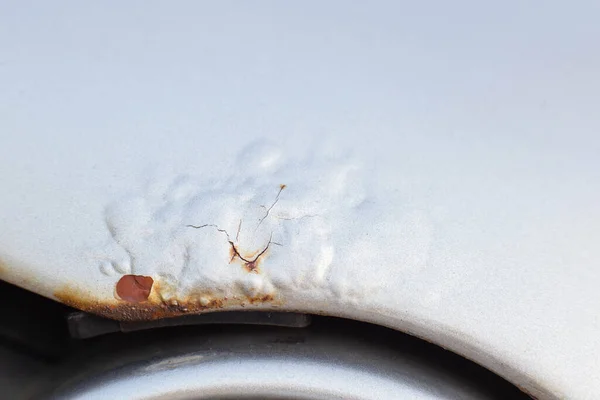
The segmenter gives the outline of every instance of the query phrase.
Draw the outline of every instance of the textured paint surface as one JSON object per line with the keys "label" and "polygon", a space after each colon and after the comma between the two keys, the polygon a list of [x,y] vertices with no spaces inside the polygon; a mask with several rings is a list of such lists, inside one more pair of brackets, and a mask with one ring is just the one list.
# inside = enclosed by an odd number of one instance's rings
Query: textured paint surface
{"label": "textured paint surface", "polygon": [[[403,214],[398,206],[386,214],[376,207],[394,196],[386,189],[368,192],[362,167],[349,160],[315,156],[293,162],[272,146],[255,144],[241,151],[230,173],[212,177],[176,175],[156,188],[133,193],[108,205],[103,216],[112,239],[103,253],[111,256],[97,264],[101,272],[112,277],[127,273],[154,276],[164,284],[159,294],[162,300],[193,295],[202,303],[202,293],[219,291],[219,297],[276,295],[280,290],[328,292],[331,297],[356,302],[378,290],[377,286],[355,290],[348,280],[372,282],[373,268],[384,265],[392,257],[402,269],[419,268],[426,258],[430,232],[427,219],[415,212]],[[357,232],[353,227],[357,216],[370,221]],[[392,221],[402,221],[404,225],[392,228]]]}
{"label": "textured paint surface", "polygon": [[[147,319],[220,309],[285,309],[336,315],[381,323],[428,339],[484,365],[541,398],[596,399],[600,390],[600,349],[600,208],[600,120],[598,116],[600,11],[596,2],[528,4],[519,1],[484,4],[463,2],[405,5],[388,2],[359,6],[344,2],[205,6],[199,3],[118,5],[119,12],[104,5],[72,3],[67,7],[2,3],[0,14],[0,174],[0,277],[77,307],[119,319]],[[146,301],[145,289],[131,301],[118,296],[117,283],[126,275],[146,276],[154,280]]]}
{"label": "textured paint surface", "polygon": [[[241,149],[228,172],[221,171],[215,176],[171,174],[159,179],[151,177],[150,183],[109,202],[102,213],[106,231],[109,235],[104,246],[96,248],[85,264],[96,265],[92,274],[106,282],[116,282],[116,298],[138,304],[132,313],[128,304],[115,303],[110,291],[101,295],[88,296],[75,285],[60,288],[54,295],[68,304],[117,319],[156,318],[206,310],[266,304],[271,307],[289,306],[285,298],[299,293],[308,298],[318,296],[328,302],[356,305],[385,295],[385,288],[395,284],[400,287],[402,274],[393,282],[376,276],[377,268],[386,268],[389,259],[393,259],[398,272],[406,274],[424,267],[427,259],[431,237],[431,223],[425,214],[402,204],[402,199],[389,188],[376,188],[376,184],[365,175],[364,167],[350,156],[333,156],[323,151],[314,151],[307,157],[294,159],[275,146],[259,141]],[[137,285],[129,286],[129,295],[119,295],[120,284],[133,283],[136,276],[153,278],[152,292],[146,294],[147,302],[141,301]],[[396,206],[383,213],[380,206],[391,202]],[[370,222],[356,230],[357,217]]]}

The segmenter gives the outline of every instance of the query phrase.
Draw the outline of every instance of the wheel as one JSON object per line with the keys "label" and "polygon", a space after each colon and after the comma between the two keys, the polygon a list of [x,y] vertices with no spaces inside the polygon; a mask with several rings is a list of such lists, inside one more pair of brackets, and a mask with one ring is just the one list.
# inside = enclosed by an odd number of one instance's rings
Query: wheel
{"label": "wheel", "polygon": [[56,399],[292,399],[373,399],[518,399],[527,397],[505,381],[471,362],[426,342],[385,328],[346,320],[314,317],[312,325],[306,328],[277,328],[261,326],[219,325],[156,329],[131,333],[118,333],[84,341],[76,358],[64,363],[67,367],[52,376],[40,397]]}

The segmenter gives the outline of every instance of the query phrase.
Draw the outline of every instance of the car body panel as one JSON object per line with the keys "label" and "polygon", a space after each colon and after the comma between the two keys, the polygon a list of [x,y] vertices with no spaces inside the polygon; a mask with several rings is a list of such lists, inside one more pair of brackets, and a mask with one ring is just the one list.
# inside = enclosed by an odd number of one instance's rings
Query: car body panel
{"label": "car body panel", "polygon": [[0,199],[0,278],[86,311],[121,320],[153,319],[213,310],[276,309],[349,317],[385,325],[419,336],[480,363],[538,398],[596,398],[600,391],[600,344],[600,246],[600,135],[600,105],[598,4],[581,1],[569,5],[504,2],[494,5],[465,2],[404,5],[383,2],[361,6],[344,2],[283,4],[274,2],[244,3],[115,4],[3,4],[0,16],[0,82],[2,195]]}

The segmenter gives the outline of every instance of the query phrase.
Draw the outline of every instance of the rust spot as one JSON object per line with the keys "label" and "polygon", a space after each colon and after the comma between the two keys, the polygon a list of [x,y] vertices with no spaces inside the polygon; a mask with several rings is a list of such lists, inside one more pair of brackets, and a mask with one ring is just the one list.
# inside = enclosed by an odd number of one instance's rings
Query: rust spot
{"label": "rust spot", "polygon": [[[119,281],[116,286],[128,276],[127,281],[137,276],[132,285],[140,286],[139,290],[143,293],[147,289],[148,293],[145,297],[145,301],[137,302],[120,300],[112,296],[106,296],[95,295],[93,289],[80,287],[68,284],[51,293],[54,299],[71,307],[107,318],[120,321],[141,321],[154,320],[192,314],[197,314],[226,309],[242,309],[242,303],[273,308],[281,306],[283,301],[278,293],[247,295],[241,290],[237,293],[229,293],[220,288],[216,288],[212,291],[196,289],[183,296],[163,298],[163,293],[177,293],[177,288],[159,278],[155,279],[146,276],[124,275]],[[47,286],[37,282],[34,277],[27,277],[20,269],[18,282],[13,279],[7,281],[37,292],[36,285],[41,288]],[[12,266],[5,260],[0,258],[0,273],[12,274]],[[117,293],[121,298],[120,289],[116,288]],[[233,281],[229,289],[234,288]]]}
{"label": "rust spot", "polygon": [[121,300],[127,301],[133,303],[138,303],[146,301],[150,294],[154,281],[151,277],[139,275],[123,275],[116,285],[116,293]]}
{"label": "rust spot", "polygon": [[252,273],[260,273],[259,267],[260,263],[264,257],[262,256],[266,255],[272,242],[269,239],[269,242],[258,254],[254,253],[250,255],[245,254],[242,256],[236,247],[234,243],[230,241],[230,263],[235,261],[239,261],[247,272]]}
{"label": "rust spot", "polygon": [[[258,267],[262,256],[266,254],[272,244],[281,246],[281,244],[272,241],[272,233],[265,247],[259,250],[249,253],[246,251],[241,252],[236,246],[235,242],[231,240],[229,233],[225,230],[220,228],[216,225],[212,224],[205,224],[201,225],[185,225],[195,229],[200,229],[208,227],[213,227],[225,235],[230,246],[229,251],[229,262],[230,264],[237,260],[240,262],[247,272],[260,273]],[[238,236],[241,225],[241,220],[238,229]],[[271,209],[267,210],[267,216],[269,211]]]}
{"label": "rust spot", "polygon": [[237,252],[234,245],[230,243],[229,255],[230,257],[230,264],[235,260],[237,256]]}
{"label": "rust spot", "polygon": [[286,184],[281,184],[280,186],[280,190],[284,190],[287,186]]}
{"label": "rust spot", "polygon": [[107,318],[122,321],[136,321],[153,320],[174,317],[189,314],[198,314],[228,308],[243,308],[242,304],[251,304],[256,305],[270,303],[273,307],[281,304],[274,294],[259,294],[255,296],[242,295],[238,296],[228,296],[216,294],[211,292],[195,291],[184,297],[172,298],[164,300],[160,297],[161,286],[169,292],[172,288],[160,281],[154,281],[153,289],[146,301],[135,303],[116,300],[108,301],[93,298],[91,294],[76,289],[70,286],[54,293],[55,297],[63,303],[72,307]]}
{"label": "rust spot", "polygon": [[259,272],[257,268],[258,268],[256,261],[245,262],[244,268],[245,268],[247,272],[252,272],[257,273]]}
{"label": "rust spot", "polygon": [[260,303],[264,303],[271,302],[275,300],[273,295],[269,294],[266,294],[262,296],[248,298],[248,302],[251,304]]}

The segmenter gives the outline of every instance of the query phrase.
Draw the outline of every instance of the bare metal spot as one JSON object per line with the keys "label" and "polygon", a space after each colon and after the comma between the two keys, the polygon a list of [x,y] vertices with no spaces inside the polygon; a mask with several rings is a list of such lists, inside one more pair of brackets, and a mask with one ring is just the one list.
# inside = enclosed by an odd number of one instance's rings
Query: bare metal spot
{"label": "bare metal spot", "polygon": [[147,300],[150,294],[154,282],[151,277],[138,275],[123,275],[116,285],[116,290],[118,297],[122,300],[134,303],[142,302]]}

